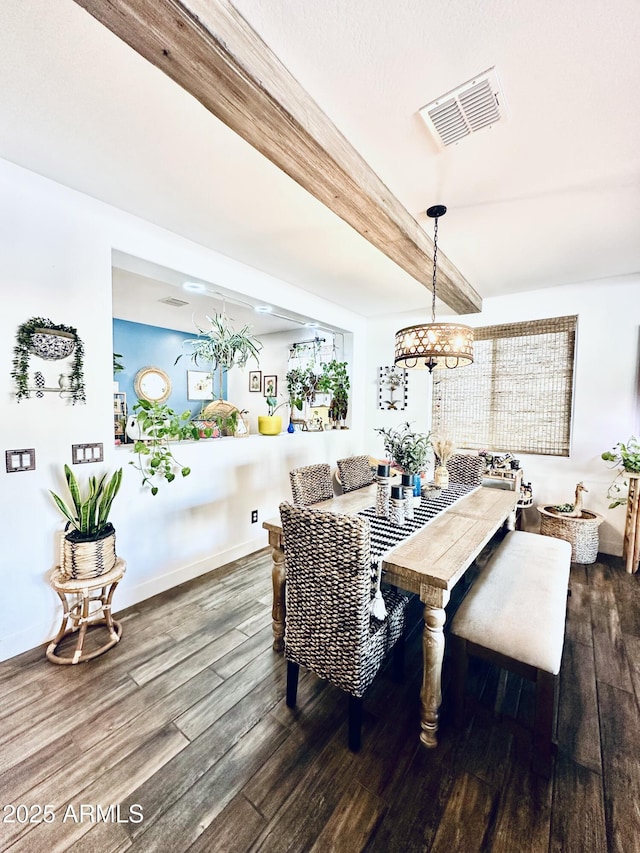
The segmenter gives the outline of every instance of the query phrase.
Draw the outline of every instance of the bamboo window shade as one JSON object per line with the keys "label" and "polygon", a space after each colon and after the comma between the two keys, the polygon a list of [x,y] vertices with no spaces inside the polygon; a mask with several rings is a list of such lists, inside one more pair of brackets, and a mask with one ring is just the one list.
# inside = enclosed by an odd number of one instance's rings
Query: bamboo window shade
{"label": "bamboo window shade", "polygon": [[433,432],[452,438],[458,447],[478,450],[503,451],[548,455],[569,456],[577,315],[569,316],[478,328],[474,330],[474,363],[462,369],[434,373],[432,421]]}

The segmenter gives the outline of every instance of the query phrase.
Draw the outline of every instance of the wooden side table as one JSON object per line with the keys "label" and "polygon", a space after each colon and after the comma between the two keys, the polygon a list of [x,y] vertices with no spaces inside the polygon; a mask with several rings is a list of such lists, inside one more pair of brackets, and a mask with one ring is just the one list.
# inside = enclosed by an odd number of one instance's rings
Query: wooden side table
{"label": "wooden side table", "polygon": [[623,557],[626,561],[626,571],[631,574],[637,572],[640,559],[640,473],[624,471],[624,475],[629,481],[623,549]]}
{"label": "wooden side table", "polygon": [[[90,660],[104,653],[118,643],[122,634],[122,625],[113,619],[111,611],[113,595],[126,570],[126,562],[121,558],[117,558],[114,569],[95,578],[87,579],[71,579],[62,573],[59,566],[54,570],[49,581],[63,603],[63,615],[60,630],[46,649],[46,658],[54,663],[63,665],[74,664]],[[83,650],[87,626],[104,624],[108,630],[109,640],[97,650],[86,653]],[[64,637],[75,631],[79,634],[73,656],[57,655],[57,647]],[[98,602],[99,606],[91,611],[91,602]],[[91,594],[100,591],[96,596]]]}

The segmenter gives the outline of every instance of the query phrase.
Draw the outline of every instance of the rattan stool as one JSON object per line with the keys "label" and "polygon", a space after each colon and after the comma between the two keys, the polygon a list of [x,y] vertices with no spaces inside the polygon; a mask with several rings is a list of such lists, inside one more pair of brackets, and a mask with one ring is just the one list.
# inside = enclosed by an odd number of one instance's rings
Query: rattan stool
{"label": "rattan stool", "polygon": [[[46,651],[46,656],[51,662],[64,665],[75,664],[90,660],[104,653],[118,643],[122,634],[122,625],[112,618],[111,607],[114,592],[126,570],[126,562],[118,557],[112,570],[97,577],[89,579],[70,579],[57,567],[51,575],[50,582],[63,603],[63,614],[61,627],[57,635],[49,644]],[[99,648],[89,653],[83,653],[84,640],[88,626],[104,624],[109,631],[109,640]],[[76,647],[72,656],[63,656],[56,653],[57,647],[64,637],[77,631],[78,635]],[[99,608],[90,611],[91,602],[99,602]],[[100,594],[90,595],[99,590]]]}

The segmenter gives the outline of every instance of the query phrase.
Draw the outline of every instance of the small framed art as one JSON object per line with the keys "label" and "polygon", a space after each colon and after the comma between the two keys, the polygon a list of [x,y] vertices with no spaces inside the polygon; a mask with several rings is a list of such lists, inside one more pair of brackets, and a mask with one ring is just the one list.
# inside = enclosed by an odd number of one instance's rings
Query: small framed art
{"label": "small framed art", "polygon": [[260,392],[262,389],[262,372],[259,370],[249,371],[249,392]]}
{"label": "small framed art", "polygon": [[187,371],[187,400],[213,400],[213,379],[210,373],[203,371]]}
{"label": "small framed art", "polygon": [[273,397],[277,396],[277,375],[265,375],[264,379],[263,388],[263,395],[266,397]]}

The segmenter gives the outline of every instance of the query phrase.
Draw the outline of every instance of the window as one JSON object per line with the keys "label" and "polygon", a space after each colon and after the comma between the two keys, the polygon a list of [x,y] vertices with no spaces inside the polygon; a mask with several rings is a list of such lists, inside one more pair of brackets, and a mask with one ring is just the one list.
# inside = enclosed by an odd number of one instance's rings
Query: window
{"label": "window", "polygon": [[464,368],[434,371],[432,428],[433,432],[452,438],[457,446],[471,449],[565,456],[569,456],[576,328],[577,315],[558,318],[493,326],[475,329],[474,363]]}

